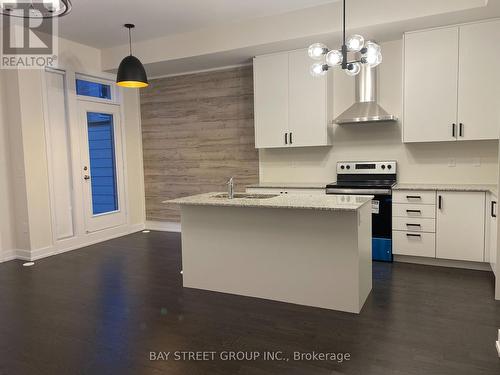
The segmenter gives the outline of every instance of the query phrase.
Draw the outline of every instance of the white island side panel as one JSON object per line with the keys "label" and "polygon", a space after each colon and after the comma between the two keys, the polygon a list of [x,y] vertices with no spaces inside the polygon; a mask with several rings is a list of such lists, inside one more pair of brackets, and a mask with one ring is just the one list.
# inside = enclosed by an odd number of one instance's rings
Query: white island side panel
{"label": "white island side panel", "polygon": [[357,211],[333,211],[239,207],[227,207],[182,205],[182,235],[183,281],[185,287],[209,290],[358,313],[371,289],[371,218],[370,205],[366,204]]}

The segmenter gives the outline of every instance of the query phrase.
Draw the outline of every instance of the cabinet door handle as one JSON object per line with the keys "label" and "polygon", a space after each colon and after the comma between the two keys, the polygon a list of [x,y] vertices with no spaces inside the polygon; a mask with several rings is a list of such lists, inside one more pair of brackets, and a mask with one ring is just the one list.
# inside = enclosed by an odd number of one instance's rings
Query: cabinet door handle
{"label": "cabinet door handle", "polygon": [[293,144],[293,140],[292,135],[294,133],[290,132],[289,135],[290,144]]}
{"label": "cabinet door handle", "polygon": [[438,208],[441,209],[442,209],[442,197],[440,194],[438,197]]}
{"label": "cabinet door handle", "polygon": [[422,199],[421,196],[412,196],[408,195],[405,197],[409,200],[410,199],[416,199],[420,200]]}
{"label": "cabinet door handle", "polygon": [[419,234],[407,233],[406,236],[409,237],[416,237],[420,238],[422,236]]}
{"label": "cabinet door handle", "polygon": [[406,212],[409,213],[417,213],[421,214],[421,210],[417,210],[407,209]]}
{"label": "cabinet door handle", "polygon": [[463,137],[464,124],[462,123],[460,123],[459,126],[459,136],[462,137]]}
{"label": "cabinet door handle", "polygon": [[289,144],[288,143],[288,133],[285,133],[285,145]]}
{"label": "cabinet door handle", "polygon": [[405,225],[410,226],[421,227],[421,224],[416,224],[408,223]]}
{"label": "cabinet door handle", "polygon": [[492,217],[496,218],[497,216],[495,212],[495,207],[497,203],[496,201],[492,201],[491,204],[491,217]]}
{"label": "cabinet door handle", "polygon": [[456,138],[456,125],[454,122],[452,125],[452,137]]}

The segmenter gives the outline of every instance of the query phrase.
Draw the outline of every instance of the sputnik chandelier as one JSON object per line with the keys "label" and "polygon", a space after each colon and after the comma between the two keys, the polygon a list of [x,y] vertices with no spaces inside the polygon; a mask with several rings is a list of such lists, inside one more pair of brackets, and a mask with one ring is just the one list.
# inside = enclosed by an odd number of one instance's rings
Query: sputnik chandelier
{"label": "sputnik chandelier", "polygon": [[380,64],[382,60],[381,48],[378,44],[372,41],[365,41],[364,37],[360,35],[352,35],[346,41],[346,0],[343,0],[343,44],[339,50],[329,50],[325,44],[319,43],[312,44],[308,49],[308,53],[311,58],[315,60],[321,60],[311,66],[310,71],[312,75],[317,77],[325,75],[329,68],[339,66],[349,75],[352,76],[358,75],[361,69],[361,64],[366,64],[373,68]]}

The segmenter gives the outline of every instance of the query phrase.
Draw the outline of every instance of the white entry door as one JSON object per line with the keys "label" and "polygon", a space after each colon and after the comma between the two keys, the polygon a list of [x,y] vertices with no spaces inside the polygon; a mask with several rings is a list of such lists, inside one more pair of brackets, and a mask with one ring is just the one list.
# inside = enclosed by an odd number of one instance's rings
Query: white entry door
{"label": "white entry door", "polygon": [[81,141],[81,151],[82,167],[81,172],[83,187],[84,207],[86,232],[92,232],[121,225],[126,223],[125,197],[123,169],[123,153],[119,106],[88,101],[79,101],[80,120],[82,132]]}

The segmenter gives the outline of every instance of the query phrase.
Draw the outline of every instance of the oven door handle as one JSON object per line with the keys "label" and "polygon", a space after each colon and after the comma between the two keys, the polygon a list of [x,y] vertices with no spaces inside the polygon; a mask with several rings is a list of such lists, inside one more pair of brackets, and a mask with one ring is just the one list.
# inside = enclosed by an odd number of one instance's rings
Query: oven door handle
{"label": "oven door handle", "polygon": [[350,195],[348,194],[357,195],[391,195],[391,189],[362,189],[342,188],[327,188],[326,190],[326,194],[341,194]]}

